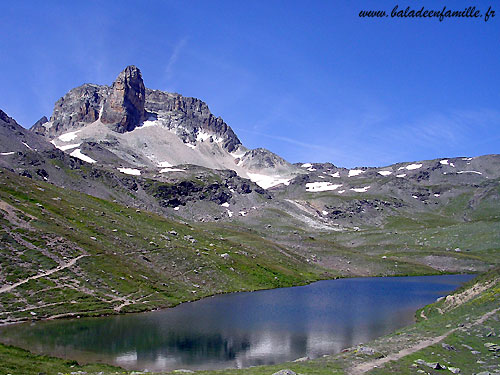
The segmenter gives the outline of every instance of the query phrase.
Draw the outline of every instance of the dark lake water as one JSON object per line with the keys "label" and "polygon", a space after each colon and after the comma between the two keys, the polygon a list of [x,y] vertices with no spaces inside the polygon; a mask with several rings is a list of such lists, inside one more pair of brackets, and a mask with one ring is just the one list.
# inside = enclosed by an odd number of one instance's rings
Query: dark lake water
{"label": "dark lake water", "polygon": [[414,322],[414,314],[417,309],[456,289],[461,284],[471,279],[473,275],[447,275],[441,276],[370,278],[359,278],[322,281],[307,286],[223,295],[180,305],[174,308],[147,313],[117,316],[29,323],[14,326],[0,327],[0,340],[37,352],[75,359],[82,362],[105,362],[136,370],[151,370],[237,368],[288,361],[307,356],[311,358],[338,352],[347,347],[366,342]]}

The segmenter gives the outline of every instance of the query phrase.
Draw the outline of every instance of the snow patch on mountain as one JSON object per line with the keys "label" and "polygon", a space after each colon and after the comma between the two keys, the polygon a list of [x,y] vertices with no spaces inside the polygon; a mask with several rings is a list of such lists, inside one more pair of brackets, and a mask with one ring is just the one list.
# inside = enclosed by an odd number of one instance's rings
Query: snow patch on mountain
{"label": "snow patch on mountain", "polygon": [[79,130],[76,131],[68,132],[60,135],[58,138],[60,141],[67,142],[73,141],[77,137],[77,133],[78,133],[81,131]]}
{"label": "snow patch on mountain", "polygon": [[159,173],[178,172],[185,172],[185,170],[184,169],[174,168],[164,168],[160,170]]}
{"label": "snow patch on mountain", "polygon": [[266,189],[282,184],[288,186],[290,182],[291,178],[284,178],[278,175],[277,176],[267,175],[255,173],[247,173],[250,180],[251,180],[261,187]]}
{"label": "snow patch on mountain", "polygon": [[387,176],[392,174],[392,171],[391,171],[383,170],[385,171],[380,171],[377,173],[383,176]]}
{"label": "snow patch on mountain", "polygon": [[415,170],[421,168],[423,164],[411,164],[405,167],[407,168],[405,169],[410,170]]}
{"label": "snow patch on mountain", "polygon": [[329,182],[314,182],[310,183],[306,183],[306,191],[313,192],[332,191],[337,189],[343,185],[341,184],[333,184]]}
{"label": "snow patch on mountain", "polygon": [[78,148],[71,152],[70,155],[71,156],[75,157],[83,161],[90,163],[96,163],[96,160],[93,159],[86,155],[82,153],[81,154],[81,149]]}
{"label": "snow patch on mountain", "polygon": [[365,172],[363,170],[355,169],[353,170],[349,170],[348,177],[358,176],[359,175]]}
{"label": "snow patch on mountain", "polygon": [[135,175],[137,176],[141,175],[141,171],[137,169],[131,168],[126,168],[124,167],[120,168],[121,167],[117,168],[120,172],[131,175]]}
{"label": "snow patch on mountain", "polygon": [[82,144],[80,143],[76,143],[78,144],[73,144],[58,146],[54,144],[56,147],[57,148],[63,151],[66,151],[75,148],[79,147]]}
{"label": "snow patch on mountain", "polygon": [[350,190],[355,192],[362,193],[367,191],[370,187],[371,186],[364,186],[366,187],[358,188],[351,188]]}
{"label": "snow patch on mountain", "polygon": [[457,174],[470,173],[482,175],[482,173],[477,171],[458,171]]}
{"label": "snow patch on mountain", "polygon": [[33,150],[26,142],[21,142],[22,144],[28,148],[28,149]]}

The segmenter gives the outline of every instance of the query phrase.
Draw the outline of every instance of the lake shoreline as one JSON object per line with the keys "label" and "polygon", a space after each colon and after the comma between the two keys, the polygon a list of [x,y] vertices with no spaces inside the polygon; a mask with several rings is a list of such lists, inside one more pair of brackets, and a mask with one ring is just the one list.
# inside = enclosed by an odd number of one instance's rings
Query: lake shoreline
{"label": "lake shoreline", "polygon": [[63,319],[95,318],[119,315],[141,314],[144,313],[174,308],[182,304],[194,302],[209,298],[212,298],[217,296],[228,295],[239,293],[247,293],[287,288],[291,288],[310,285],[317,282],[322,281],[343,279],[362,278],[404,277],[436,276],[441,275],[480,275],[481,273],[473,272],[462,272],[458,273],[454,272],[447,272],[437,271],[436,273],[416,274],[379,275],[371,275],[335,276],[331,278],[321,278],[300,284],[282,287],[268,288],[266,287],[258,289],[234,291],[216,293],[189,300],[181,301],[173,305],[139,311],[127,312],[129,311],[111,311],[104,313],[99,313],[98,311],[82,312],[71,312],[44,317],[40,318],[34,317],[30,319],[26,319],[22,318],[17,321],[7,321],[0,319],[0,327],[27,323],[32,322],[49,321]]}
{"label": "lake shoreline", "polygon": [[[244,311],[250,306],[259,306],[258,304],[249,302],[253,300],[261,302],[266,303],[266,301],[273,301],[276,299],[284,298],[278,296],[289,295],[295,296],[292,301],[292,303],[296,303],[293,301],[302,301],[296,305],[300,308],[310,306],[310,303],[317,300],[315,296],[317,292],[314,291],[331,288],[329,290],[339,290],[343,291],[345,290],[348,292],[342,292],[344,294],[351,295],[349,294],[364,296],[366,295],[366,292],[362,292],[363,289],[360,289],[358,293],[356,291],[359,286],[366,285],[371,287],[369,288],[373,288],[377,285],[379,285],[378,289],[383,290],[384,295],[383,293],[380,300],[378,296],[380,292],[376,293],[371,289],[366,290],[368,291],[372,290],[372,293],[369,292],[370,298],[374,301],[383,301],[381,306],[383,306],[378,314],[371,310],[370,314],[375,314],[375,316],[383,316],[384,321],[391,320],[393,319],[389,317],[393,314],[393,310],[397,312],[400,307],[397,307],[400,303],[393,305],[393,303],[386,299],[385,294],[388,287],[391,290],[396,290],[393,298],[397,298],[399,301],[399,296],[402,290],[406,288],[412,288],[407,291],[416,290],[421,291],[427,294],[426,301],[428,302],[423,301],[417,304],[421,306],[430,302],[435,301],[434,297],[429,298],[429,293],[433,294],[439,291],[439,295],[443,296],[451,293],[451,291],[445,292],[445,290],[450,290],[445,288],[451,288],[454,290],[458,287],[457,280],[465,280],[460,282],[460,284],[472,279],[468,278],[467,280],[462,279],[458,279],[438,278],[441,276],[464,276],[465,274],[450,274],[446,275],[433,275],[415,276],[413,275],[408,277],[408,281],[403,282],[403,284],[396,280],[402,276],[395,277],[391,276],[387,277],[385,281],[383,277],[375,277],[371,276],[365,277],[347,278],[323,280],[319,280],[318,282],[300,285],[295,287],[283,288],[265,289],[255,290],[264,293],[260,295],[253,292],[246,291],[248,293],[243,293],[239,292],[218,294],[211,297],[230,297],[229,299],[227,298],[213,302],[208,298],[199,299],[196,301],[190,301],[193,302],[202,302],[200,301],[205,300],[202,305],[196,304],[198,305],[192,307],[186,306],[180,310],[180,314],[184,314],[189,311],[200,311],[200,306],[212,306],[213,311],[221,311],[225,309],[214,309],[214,306],[241,306]],[[52,324],[46,326],[50,330],[52,326],[52,330],[56,327],[85,327],[89,324],[92,324],[88,327],[96,325],[100,326],[104,324],[104,326],[108,326],[110,324],[114,325],[113,321],[114,322],[127,322],[126,326],[130,328],[126,330],[133,329],[129,327],[130,324],[134,325],[135,324],[130,322],[138,321],[133,316],[130,320],[131,315],[136,315],[140,317],[144,315],[144,312],[139,313],[131,314],[119,314],[121,315],[130,317],[124,321],[122,319],[118,320],[114,319],[112,315],[107,317],[112,319],[110,321],[109,319],[99,322],[87,323],[91,321],[82,317],[82,321],[74,321],[72,324],[71,321],[76,319],[66,319],[62,326],[58,322],[55,326]],[[410,310],[405,308],[407,318],[405,318],[404,323],[400,322],[395,327],[394,323],[386,327],[384,331],[378,332],[379,331],[374,331],[370,334],[369,338],[363,338],[366,333],[364,333],[364,328],[361,328],[362,331],[359,331],[360,328],[356,328],[356,336],[360,335],[362,342],[366,342],[365,339],[370,341],[377,338],[391,333],[396,329],[400,329],[402,327],[406,327],[415,323],[415,319],[416,313],[420,307],[415,307]],[[12,345],[26,349],[33,348],[33,342],[27,341],[24,345],[20,343],[24,340],[22,338],[23,336],[22,331],[14,330],[10,340],[9,335],[4,332],[7,335],[3,336],[8,340],[2,340],[5,344]],[[325,347],[323,352],[319,354],[319,355],[330,354],[335,354],[340,352],[337,347],[337,345],[342,345],[342,348],[346,348],[350,346],[349,341],[344,344],[345,345],[339,344],[343,341],[342,336],[339,336],[334,339],[334,343],[338,341],[340,343],[335,345],[335,349],[331,348],[328,350],[329,346]],[[82,357],[81,354],[77,354],[73,353],[73,357],[69,351],[66,356],[63,356],[63,358],[68,359],[75,359],[81,363],[95,363],[96,359],[92,360],[92,357]],[[286,360],[286,358],[275,363],[280,363],[284,361],[303,357],[303,355],[294,351],[288,354],[289,356]],[[358,312],[355,315],[354,321],[358,321],[360,318],[363,320],[362,321],[370,326],[376,323],[370,323],[370,321],[364,321],[365,318],[361,318],[364,314],[366,314],[360,311],[354,310]],[[150,315],[146,315],[143,319],[139,317],[139,321],[149,321],[154,320],[164,315],[160,315],[156,314]],[[104,345],[103,349],[99,349],[96,351],[96,355],[101,356],[109,356],[111,353],[106,350]],[[327,333],[331,331],[331,329],[322,326],[323,323],[319,323],[321,327],[321,332],[323,335],[332,336]],[[431,285],[437,285],[437,287],[434,287],[435,292],[431,292],[431,290],[425,287],[414,283],[421,283]],[[59,355],[53,353],[57,352],[51,352],[49,348],[49,350],[41,350],[37,352],[41,353],[45,353],[49,355],[53,355],[56,357],[62,357]],[[303,352],[310,358],[318,358],[318,354],[318,352],[308,352]],[[344,311],[351,311],[349,308],[349,302],[345,307],[342,303],[336,306]],[[126,347],[118,350],[115,355],[120,355],[119,353],[133,349],[132,347]],[[350,297],[346,300],[342,297],[335,295],[334,301],[349,301]],[[129,334],[131,338],[128,340],[135,340],[134,338],[137,332],[134,328]],[[109,342],[115,335],[113,331],[109,331],[109,339],[105,339],[105,342]],[[119,363],[108,360],[104,362],[116,366],[121,366]],[[245,322],[245,328],[248,328],[248,332],[254,332],[255,328],[251,325],[247,327]],[[140,368],[129,367],[130,365],[123,366],[129,370],[140,370]],[[278,319],[283,322],[287,322],[286,318],[280,315],[279,314]],[[167,324],[165,320],[163,323],[164,324],[176,326],[175,321],[173,321]],[[241,354],[244,361],[246,357],[246,349]],[[333,284],[327,283],[330,281],[337,281],[342,282],[339,284],[335,283]],[[172,309],[159,309],[155,311],[162,313],[158,310],[172,311]],[[191,365],[184,364],[184,367],[181,362],[179,368],[182,368]],[[301,296],[306,296],[313,299],[304,300]],[[190,367],[198,372],[201,368]],[[360,338],[358,337],[353,343],[359,342]],[[279,291],[278,294],[274,293],[270,294],[269,292],[273,292],[275,291]],[[338,316],[338,312],[333,312],[334,316]],[[83,349],[83,347],[79,348],[75,347],[77,351]],[[330,301],[326,306],[333,306]],[[244,365],[243,368],[249,367],[253,365]],[[425,281],[427,277],[434,278],[429,280]],[[373,302],[368,305],[372,306],[377,302]],[[336,309],[328,307],[328,309],[333,311]],[[450,285],[457,284],[453,289]],[[273,302],[271,302],[272,308],[275,309]],[[391,310],[391,314],[387,315],[388,310]],[[302,288],[312,287],[312,289],[302,289]],[[40,332],[44,331],[43,324],[42,327]],[[315,337],[314,333],[309,339]],[[32,329],[30,326],[29,330],[31,333]],[[20,334],[19,335],[16,340],[16,334]],[[231,367],[232,366],[229,361],[228,365]],[[317,322],[314,319],[310,322]],[[142,366],[144,365],[138,363],[137,365]],[[410,297],[410,300],[414,299],[414,297]],[[351,313],[347,313],[347,315],[351,316]],[[222,321],[226,322],[226,319],[222,319]],[[413,305],[418,302],[412,302]],[[307,334],[313,333],[313,330]],[[153,369],[154,371],[158,371],[158,369]],[[252,342],[252,346],[253,345],[257,344]],[[286,325],[291,323],[283,323]],[[149,369],[151,367],[143,367]],[[227,328],[224,322],[225,329]],[[247,294],[250,296],[243,296]],[[355,304],[351,306],[356,306],[356,302]],[[177,314],[173,312],[174,316]],[[333,332],[338,330],[336,328]],[[20,339],[22,341],[15,341]],[[366,279],[372,279],[370,281]],[[315,286],[312,284],[318,284]],[[407,285],[405,288],[403,285]],[[242,301],[242,304],[238,303]],[[381,312],[385,310],[385,313]],[[265,315],[267,319],[268,315]],[[194,321],[197,321],[196,317]],[[43,320],[47,322],[47,319]],[[39,322],[43,322],[40,319]],[[229,320],[230,323],[233,320]],[[69,328],[63,328],[65,330]],[[225,336],[224,339],[228,339]],[[63,342],[61,342],[57,345],[59,345]],[[140,350],[138,346],[137,350]],[[102,360],[98,360],[99,363]],[[347,327],[346,325],[346,329],[349,330]],[[77,340],[76,336],[74,339]],[[351,289],[354,287],[356,289]],[[169,313],[171,317],[171,312]],[[257,317],[257,322],[259,319]],[[260,331],[257,330],[256,333]],[[403,298],[404,300],[407,298]],[[178,306],[182,304],[176,305]],[[26,331],[26,327],[24,330]]]}

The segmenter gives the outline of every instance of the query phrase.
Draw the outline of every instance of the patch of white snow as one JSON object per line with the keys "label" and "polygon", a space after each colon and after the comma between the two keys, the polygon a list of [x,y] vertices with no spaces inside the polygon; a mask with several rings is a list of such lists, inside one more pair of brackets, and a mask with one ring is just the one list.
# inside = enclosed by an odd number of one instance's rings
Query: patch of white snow
{"label": "patch of white snow", "polygon": [[144,128],[158,125],[160,123],[156,120],[148,120],[144,121],[141,127],[142,128]]}
{"label": "patch of white snow", "polygon": [[89,163],[95,163],[97,162],[88,156],[82,153],[81,154],[81,149],[78,148],[74,150],[74,151],[70,153],[70,156],[72,156]]}
{"label": "patch of white snow", "polygon": [[477,171],[461,171],[457,172],[457,174],[470,173],[472,173],[482,175],[482,173]]}
{"label": "patch of white snow", "polygon": [[254,173],[247,173],[248,176],[250,180],[251,180],[261,187],[265,189],[282,184],[288,186],[290,182],[291,178],[283,178],[279,176],[272,176]]}
{"label": "patch of white snow", "polygon": [[313,192],[332,191],[337,189],[343,185],[341,184],[332,184],[329,182],[314,182],[310,183],[306,183],[306,191]]}
{"label": "patch of white snow", "polygon": [[405,167],[407,168],[405,169],[410,170],[415,170],[421,168],[423,164],[411,164]]}
{"label": "patch of white snow", "polygon": [[387,176],[392,174],[392,171],[385,170],[383,171],[379,171],[378,173],[383,176]]}
{"label": "patch of white snow", "polygon": [[82,144],[80,143],[76,144],[72,144],[60,146],[56,146],[56,148],[61,149],[59,150],[65,151],[78,147]]}
{"label": "patch of white snow", "polygon": [[360,193],[365,192],[371,187],[369,186],[364,186],[366,187],[358,188],[352,188],[349,190]]}
{"label": "patch of white snow", "polygon": [[359,175],[365,172],[363,170],[359,170],[353,169],[355,170],[349,170],[348,177],[351,177]]}
{"label": "patch of white snow", "polygon": [[164,168],[160,170],[159,173],[176,172],[184,172],[184,170],[183,169],[175,168]]}
{"label": "patch of white snow", "polygon": [[141,171],[137,169],[131,168],[127,168],[121,167],[123,168],[117,168],[120,172],[131,175],[141,175]]}
{"label": "patch of white snow", "polygon": [[79,130],[76,131],[65,133],[59,136],[58,139],[64,142],[69,142],[73,140],[77,137],[77,133],[81,131]]}
{"label": "patch of white snow", "polygon": [[27,143],[23,142],[21,143],[26,146],[28,149],[33,150]]}

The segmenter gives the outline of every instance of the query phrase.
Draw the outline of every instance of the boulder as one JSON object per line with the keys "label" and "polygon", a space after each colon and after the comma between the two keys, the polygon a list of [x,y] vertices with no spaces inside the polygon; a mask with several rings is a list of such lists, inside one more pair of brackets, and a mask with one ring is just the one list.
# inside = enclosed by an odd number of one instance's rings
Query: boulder
{"label": "boulder", "polygon": [[283,369],[279,371],[271,375],[298,375],[295,372],[289,369]]}

